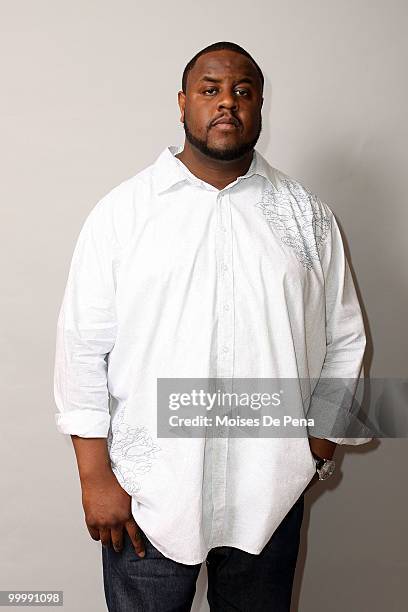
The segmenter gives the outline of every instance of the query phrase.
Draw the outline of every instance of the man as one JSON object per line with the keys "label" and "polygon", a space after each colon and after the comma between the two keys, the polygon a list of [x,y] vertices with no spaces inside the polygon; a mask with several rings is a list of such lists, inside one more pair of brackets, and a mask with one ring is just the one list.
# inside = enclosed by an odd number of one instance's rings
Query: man
{"label": "man", "polygon": [[[72,436],[79,470],[86,524],[92,538],[102,542],[105,597],[110,611],[190,610],[200,566],[205,559],[208,573],[208,600],[212,610],[289,611],[305,492],[310,484],[333,473],[335,443],[363,443],[370,439],[323,436],[281,437],[225,436],[158,437],[157,379],[260,379],[276,377],[294,380],[343,377],[355,380],[360,376],[366,340],[362,318],[337,224],[329,207],[298,182],[273,167],[254,149],[260,135],[264,77],[258,65],[244,49],[233,43],[221,42],[202,49],[186,66],[178,99],[185,136],[184,147],[167,147],[153,164],[118,186],[98,202],[85,221],[76,246],[58,322],[55,374],[58,431]],[[314,397],[308,399],[307,416],[319,413]]]}

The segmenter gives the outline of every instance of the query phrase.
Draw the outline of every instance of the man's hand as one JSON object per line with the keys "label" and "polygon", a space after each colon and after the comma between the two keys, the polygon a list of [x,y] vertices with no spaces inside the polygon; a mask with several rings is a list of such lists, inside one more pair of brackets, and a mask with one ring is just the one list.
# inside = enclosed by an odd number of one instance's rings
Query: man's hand
{"label": "man's hand", "polygon": [[82,491],[82,502],[85,514],[85,520],[89,533],[94,540],[101,540],[103,546],[113,545],[114,550],[118,552],[123,549],[123,527],[128,532],[136,553],[143,558],[145,554],[144,543],[137,525],[131,512],[131,496],[121,487],[112,470],[107,449],[107,442],[105,438],[87,438],[71,435],[77,459]]}
{"label": "man's hand", "polygon": [[117,553],[123,549],[123,527],[127,531],[137,554],[143,558],[145,551],[144,544],[137,525],[131,513],[131,496],[121,487],[112,470],[89,479],[82,480],[82,501],[85,514],[85,520],[89,533],[94,540],[100,540],[104,546],[112,546]]}
{"label": "man's hand", "polygon": [[[337,445],[331,441],[324,439],[316,438],[309,435],[309,445],[311,451],[315,456],[327,459],[331,459],[335,451]],[[316,472],[309,483],[305,489],[303,493],[306,493],[319,479],[317,471]]]}

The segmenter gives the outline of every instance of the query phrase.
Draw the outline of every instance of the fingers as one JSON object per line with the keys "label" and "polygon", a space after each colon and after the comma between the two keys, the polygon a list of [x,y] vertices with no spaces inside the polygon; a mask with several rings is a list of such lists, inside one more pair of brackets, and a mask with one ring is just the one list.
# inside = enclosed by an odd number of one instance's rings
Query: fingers
{"label": "fingers", "polygon": [[123,548],[123,527],[122,525],[118,527],[116,527],[111,529],[111,538],[113,547],[116,552],[120,552]]}
{"label": "fingers", "polygon": [[100,539],[102,544],[105,546],[112,546],[116,552],[120,552],[123,548],[123,526],[121,525],[119,526],[110,528],[108,527],[104,527],[99,529],[99,537],[96,539]]}
{"label": "fingers", "polygon": [[111,544],[111,536],[110,529],[106,527],[100,527],[99,530],[101,543],[105,546],[110,546]]}
{"label": "fingers", "polygon": [[94,527],[87,524],[88,530],[92,538],[97,541],[100,540],[103,546],[108,547],[112,546],[116,552],[120,552],[123,548],[123,540],[124,536],[123,527],[126,529],[136,553],[141,557],[145,557],[145,548],[141,533],[133,518],[125,522],[124,525],[120,525],[113,527]]}
{"label": "fingers", "polygon": [[131,519],[125,523],[125,527],[128,533],[134,547],[136,554],[141,557],[145,557],[145,548],[143,540],[141,536],[140,531],[136,523],[133,519]]}
{"label": "fingers", "polygon": [[94,528],[87,525],[87,528],[93,540],[99,541],[100,540],[100,536],[99,529]]}

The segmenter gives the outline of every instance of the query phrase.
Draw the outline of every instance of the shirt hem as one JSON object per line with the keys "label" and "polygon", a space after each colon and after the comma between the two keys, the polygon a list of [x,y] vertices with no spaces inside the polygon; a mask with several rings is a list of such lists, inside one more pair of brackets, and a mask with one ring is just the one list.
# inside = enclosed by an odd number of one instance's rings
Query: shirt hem
{"label": "shirt hem", "polygon": [[[177,558],[173,556],[167,551],[165,547],[159,546],[146,534],[145,534],[154,546],[164,555],[168,558],[179,563],[187,565],[191,565],[202,564],[206,559],[209,552],[214,548],[223,546],[236,548],[241,551],[250,554],[254,555],[258,555],[262,552],[262,548],[258,550],[243,548],[236,542],[223,542],[215,544],[211,549],[209,549],[203,558],[199,560],[189,560]],[[145,533],[143,529],[141,530]]]}
{"label": "shirt hem", "polygon": [[164,546],[158,544],[156,540],[149,535],[135,517],[136,522],[145,535],[154,547],[165,556],[173,561],[187,565],[193,565],[202,564],[206,559],[208,554],[213,548],[223,546],[232,547],[247,553],[255,555],[259,555],[262,551],[262,547],[258,550],[244,548],[235,541],[229,542],[222,542],[214,544],[204,555],[203,557],[197,560],[186,559],[181,558],[170,553],[168,549]]}

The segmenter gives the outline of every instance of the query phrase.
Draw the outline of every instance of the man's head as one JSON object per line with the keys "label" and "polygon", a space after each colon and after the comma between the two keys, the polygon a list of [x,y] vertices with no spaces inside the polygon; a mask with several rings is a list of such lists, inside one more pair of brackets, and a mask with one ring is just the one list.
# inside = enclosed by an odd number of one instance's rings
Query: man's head
{"label": "man's head", "polygon": [[219,42],[204,48],[193,57],[184,69],[182,80],[182,89],[178,95],[179,105],[187,141],[202,153],[210,158],[227,161],[238,159],[253,149],[259,137],[262,127],[261,111],[263,100],[263,88],[264,80],[262,72],[249,53],[235,43]]}

